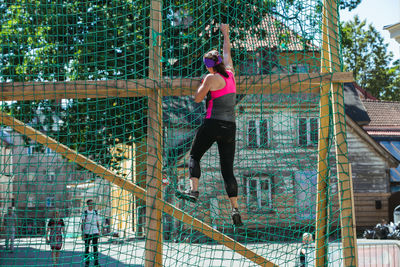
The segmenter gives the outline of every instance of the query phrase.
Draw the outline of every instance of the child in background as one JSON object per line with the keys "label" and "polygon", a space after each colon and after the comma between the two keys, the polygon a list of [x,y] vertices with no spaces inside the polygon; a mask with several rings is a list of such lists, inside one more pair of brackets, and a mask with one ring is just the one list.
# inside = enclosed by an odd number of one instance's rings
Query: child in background
{"label": "child in background", "polygon": [[311,233],[304,233],[302,237],[302,244],[300,250],[299,248],[298,257],[298,262],[297,266],[302,267],[312,266],[312,264],[309,264],[312,262],[311,257],[312,259],[312,254],[314,251],[313,247],[312,246],[313,241],[313,237]]}

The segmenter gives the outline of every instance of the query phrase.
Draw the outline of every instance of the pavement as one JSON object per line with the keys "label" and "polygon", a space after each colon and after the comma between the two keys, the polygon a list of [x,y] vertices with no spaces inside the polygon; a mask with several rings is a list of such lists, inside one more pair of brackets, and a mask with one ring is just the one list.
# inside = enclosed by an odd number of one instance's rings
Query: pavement
{"label": "pavement", "polygon": [[[164,266],[180,267],[189,266],[227,266],[238,267],[257,266],[255,263],[219,244],[197,244],[164,242],[163,251],[163,260]],[[0,266],[52,266],[51,251],[43,238],[26,238],[15,240],[15,250],[13,254],[4,250],[4,240],[0,240]],[[109,242],[105,238],[99,242],[99,254],[100,266],[115,267],[139,267],[144,266],[145,244],[144,239],[119,240],[115,242]],[[367,240],[363,239],[358,241],[359,266],[394,267],[399,267],[400,257],[400,241],[386,240]],[[246,247],[280,266],[295,267],[296,257],[300,244],[296,243],[270,243],[246,244]],[[61,251],[58,266],[84,266],[83,258],[84,244],[82,240],[78,239],[67,238]],[[343,266],[341,243],[330,243],[329,250],[329,266]],[[312,265],[313,259],[310,259]],[[93,266],[93,260],[90,265]]]}
{"label": "pavement", "polygon": [[[0,266],[39,266],[37,267],[53,266],[50,247],[46,243],[44,238],[24,238],[22,239],[16,239],[14,244],[15,248],[13,254],[5,250],[4,241],[0,243]],[[115,267],[113,266],[130,267],[139,267],[144,266],[144,264],[135,262],[135,258],[139,262],[143,261],[137,257],[132,257],[133,247],[131,243],[132,242],[121,245],[116,245],[107,242],[107,243],[99,243],[99,258],[100,266]],[[58,266],[84,266],[83,258],[84,256],[84,242],[80,240],[67,238],[64,243],[60,255]],[[93,257],[90,266],[93,266]],[[92,247],[90,251],[92,252]]]}

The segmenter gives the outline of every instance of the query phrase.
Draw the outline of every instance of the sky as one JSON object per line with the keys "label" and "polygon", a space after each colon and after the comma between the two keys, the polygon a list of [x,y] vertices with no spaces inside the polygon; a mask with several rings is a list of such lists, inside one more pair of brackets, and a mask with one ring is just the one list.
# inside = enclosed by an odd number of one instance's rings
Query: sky
{"label": "sky", "polygon": [[393,60],[400,59],[400,44],[395,41],[396,40],[390,38],[390,34],[387,30],[383,30],[383,27],[394,24],[400,22],[400,0],[362,0],[359,6],[355,9],[351,11],[340,10],[340,20],[344,22],[351,20],[357,14],[361,20],[367,20],[367,24],[371,24],[380,32],[382,36],[389,45],[388,50],[393,52],[394,56]]}

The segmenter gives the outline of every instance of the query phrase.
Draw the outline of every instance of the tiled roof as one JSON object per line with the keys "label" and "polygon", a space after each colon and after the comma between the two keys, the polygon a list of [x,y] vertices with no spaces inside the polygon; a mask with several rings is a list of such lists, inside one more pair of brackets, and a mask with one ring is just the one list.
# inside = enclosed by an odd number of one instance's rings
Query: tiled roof
{"label": "tiled roof", "polygon": [[368,126],[364,127],[365,129],[387,131],[400,131],[400,102],[389,101],[369,100],[362,100],[363,103],[371,120]]}
{"label": "tiled roof", "polygon": [[292,29],[271,15],[266,15],[259,25],[246,29],[240,30],[245,33],[245,38],[238,38],[238,40],[232,42],[232,46],[237,49],[244,49],[248,51],[256,51],[261,48],[273,48],[282,51],[315,51],[320,49],[309,41],[307,41],[298,34]]}

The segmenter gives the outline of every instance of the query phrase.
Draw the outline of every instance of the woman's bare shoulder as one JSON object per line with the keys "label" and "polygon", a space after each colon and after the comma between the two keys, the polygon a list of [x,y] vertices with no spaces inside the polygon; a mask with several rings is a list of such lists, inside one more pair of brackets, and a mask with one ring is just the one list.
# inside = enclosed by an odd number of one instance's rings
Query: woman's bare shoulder
{"label": "woman's bare shoulder", "polygon": [[235,75],[235,71],[233,67],[229,65],[227,67],[226,65],[226,70],[232,72],[233,74],[234,75]]}
{"label": "woman's bare shoulder", "polygon": [[220,74],[216,73],[217,74],[210,74],[212,75],[211,85],[210,91],[214,91],[219,90],[225,87],[226,85],[226,83],[224,79]]}

